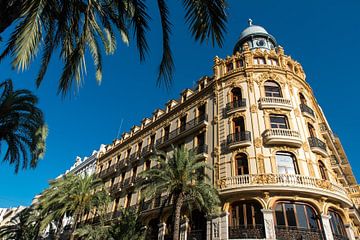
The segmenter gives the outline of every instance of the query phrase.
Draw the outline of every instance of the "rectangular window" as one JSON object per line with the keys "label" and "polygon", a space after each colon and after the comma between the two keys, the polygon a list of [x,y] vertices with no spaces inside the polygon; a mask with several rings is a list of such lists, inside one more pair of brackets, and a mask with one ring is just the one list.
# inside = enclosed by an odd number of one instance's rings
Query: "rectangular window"
{"label": "rectangular window", "polygon": [[180,118],[180,131],[184,131],[186,128],[186,124],[187,116],[186,115]]}
{"label": "rectangular window", "polygon": [[150,136],[150,146],[153,146],[155,142],[155,134],[154,134]]}
{"label": "rectangular window", "polygon": [[198,107],[198,116],[204,116],[206,112],[206,107],[205,106],[207,105],[204,104]]}
{"label": "rectangular window", "polygon": [[164,128],[164,139],[167,140],[169,139],[170,127],[171,126],[167,126],[165,127]]}
{"label": "rectangular window", "polygon": [[272,128],[289,129],[287,120],[286,116],[280,115],[270,115],[270,119],[271,127]]}

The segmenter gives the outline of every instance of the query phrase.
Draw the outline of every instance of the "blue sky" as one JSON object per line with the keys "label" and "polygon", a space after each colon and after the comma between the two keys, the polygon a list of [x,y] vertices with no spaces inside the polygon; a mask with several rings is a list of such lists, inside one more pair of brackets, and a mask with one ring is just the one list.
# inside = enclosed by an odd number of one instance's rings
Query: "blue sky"
{"label": "blue sky", "polygon": [[143,118],[149,116],[157,108],[162,108],[169,99],[178,98],[179,94],[184,88],[191,87],[202,76],[212,74],[212,63],[214,56],[226,57],[230,55],[240,33],[247,25],[247,19],[252,18],[254,24],[262,25],[275,37],[280,45],[284,47],[286,53],[301,63],[307,75],[308,80],[333,129],[340,137],[356,176],[360,174],[360,163],[357,158],[357,151],[360,147],[359,138],[360,133],[359,118],[360,117],[358,91],[360,87],[360,79],[358,74],[360,50],[358,42],[360,38],[360,0],[334,1],[315,1],[249,1],[229,0],[228,17],[228,31],[225,36],[225,43],[222,49],[209,45],[196,43],[191,37],[183,20],[184,13],[180,4],[169,1],[173,25],[172,44],[176,67],[173,88],[169,91],[155,86],[158,65],[161,55],[161,45],[159,27],[159,19],[153,1],[148,1],[152,17],[151,26],[152,30],[148,34],[151,51],[145,63],[140,64],[134,43],[127,47],[119,42],[116,55],[104,57],[103,81],[99,87],[96,83],[92,63],[88,61],[88,74],[78,94],[64,99],[56,95],[57,82],[63,66],[54,58],[40,89],[34,88],[34,81],[39,65],[39,58],[36,59],[29,70],[21,73],[11,70],[8,59],[0,63],[0,80],[12,78],[16,88],[27,88],[33,90],[40,99],[40,106],[44,111],[49,128],[46,155],[35,170],[20,171],[16,176],[12,167],[5,163],[0,165],[0,207],[6,207],[31,204],[32,197],[47,187],[48,180],[56,177],[70,167],[74,162],[76,156],[88,156],[103,143],[110,143],[117,135],[122,120],[122,131],[127,131],[134,125],[138,125]]}

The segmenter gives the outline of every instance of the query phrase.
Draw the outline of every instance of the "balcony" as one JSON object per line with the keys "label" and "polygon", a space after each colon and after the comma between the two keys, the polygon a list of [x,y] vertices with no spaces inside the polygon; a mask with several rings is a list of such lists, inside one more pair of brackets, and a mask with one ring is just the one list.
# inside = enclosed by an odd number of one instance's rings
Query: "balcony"
{"label": "balcony", "polygon": [[197,117],[190,121],[186,122],[187,123],[170,132],[168,135],[164,136],[156,141],[156,147],[159,148],[163,147],[170,144],[180,138],[197,130],[202,127],[207,125],[207,115],[202,115],[198,117]]}
{"label": "balcony", "polygon": [[97,177],[100,178],[106,178],[110,176],[115,173],[116,173],[117,168],[117,164],[115,164],[113,165],[108,168],[103,170],[97,174]]}
{"label": "balcony", "polygon": [[246,110],[246,99],[241,99],[239,100],[227,103],[225,109],[227,114],[230,114],[238,111],[242,111]]}
{"label": "balcony", "polygon": [[294,227],[284,226],[275,226],[277,239],[288,240],[298,239],[315,240],[326,240],[322,231],[317,229],[306,229]]}
{"label": "balcony", "polygon": [[265,145],[285,145],[294,147],[298,147],[302,146],[302,140],[301,140],[299,132],[292,130],[288,129],[272,128],[264,131],[265,132],[261,135],[263,136],[263,141]]}
{"label": "balcony", "polygon": [[206,157],[206,156],[208,153],[208,145],[204,145],[206,144],[202,145],[201,145],[194,148],[192,150],[196,156],[202,157]]}
{"label": "balcony", "polygon": [[249,131],[243,131],[241,132],[230,134],[227,136],[227,144],[229,149],[239,148],[242,147],[246,147],[251,145],[251,132]]}
{"label": "balcony", "polygon": [[229,239],[265,239],[265,230],[264,225],[258,225],[260,224],[256,225],[247,225],[233,226],[229,226]]}
{"label": "balcony", "polygon": [[273,109],[280,109],[292,111],[293,107],[290,100],[288,99],[276,97],[263,97],[259,99],[259,108],[262,109],[272,108]]}
{"label": "balcony", "polygon": [[260,189],[264,191],[266,190],[293,191],[297,193],[299,192],[311,194],[315,194],[324,195],[333,197],[340,198],[344,201],[349,202],[348,198],[347,191],[344,187],[339,184],[331,182],[330,181],[307,176],[291,174],[272,174],[257,174],[241,175],[224,178],[219,181],[220,188],[220,192],[224,194],[227,193],[235,193],[236,190],[241,191],[259,191]]}
{"label": "balcony", "polygon": [[305,104],[300,104],[300,109],[303,115],[310,118],[315,119],[315,113],[310,107]]}
{"label": "balcony", "polygon": [[328,155],[326,148],[326,144],[319,139],[315,137],[309,137],[308,140],[310,147],[312,151],[313,152],[320,155],[324,157],[327,157]]}
{"label": "balcony", "polygon": [[141,153],[142,157],[145,157],[150,155],[154,152],[155,146],[154,144],[149,144],[151,145],[148,145],[143,148]]}

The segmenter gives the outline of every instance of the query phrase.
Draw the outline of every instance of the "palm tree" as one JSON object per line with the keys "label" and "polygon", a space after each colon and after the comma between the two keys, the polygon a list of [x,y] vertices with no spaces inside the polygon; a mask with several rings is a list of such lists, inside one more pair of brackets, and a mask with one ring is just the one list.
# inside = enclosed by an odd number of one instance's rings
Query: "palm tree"
{"label": "palm tree", "polygon": [[21,158],[23,158],[22,164],[22,168],[26,169],[29,164],[30,168],[35,168],[39,159],[42,158],[45,152],[45,142],[47,135],[47,126],[45,125],[43,113],[37,106],[38,98],[29,91],[24,89],[16,90],[13,89],[13,85],[11,80],[8,80],[0,83],[0,90],[2,90],[0,97],[0,151],[3,146],[7,147],[3,160],[15,165],[15,173],[18,172],[21,162]]}
{"label": "palm tree", "polygon": [[43,192],[37,204],[36,209],[40,212],[39,216],[42,218],[41,223],[41,230],[43,231],[48,226],[56,222],[57,233],[57,237],[63,229],[63,221],[64,217],[71,217],[71,226],[70,233],[72,238],[74,237],[74,233],[76,230],[81,216],[87,212],[91,212],[95,208],[101,208],[105,209],[110,200],[108,192],[101,188],[103,183],[100,179],[96,179],[91,175],[75,175],[69,174],[50,182],[50,187]]}
{"label": "palm tree", "polygon": [[31,208],[25,208],[14,216],[11,220],[10,223],[4,226],[0,227],[0,239],[7,240],[7,239],[28,240],[36,240],[38,236],[39,229],[39,225],[35,222],[30,221],[30,219],[33,213],[33,209]]}
{"label": "palm tree", "polygon": [[[151,18],[145,0],[89,0],[85,1],[69,0],[12,0],[8,1],[0,1],[1,11],[5,11],[4,18],[0,18],[0,34],[15,22],[16,25],[0,57],[0,60],[8,55],[12,55],[12,66],[20,71],[26,69],[35,58],[38,51],[42,51],[42,64],[36,80],[37,87],[41,84],[52,56],[56,49],[60,48],[60,57],[64,64],[58,87],[58,92],[65,96],[73,86],[80,87],[86,68],[85,54],[88,48],[93,60],[96,70],[96,79],[100,84],[102,77],[102,54],[101,45],[103,45],[106,54],[114,54],[116,47],[116,41],[115,28],[119,31],[124,43],[129,44],[129,33],[134,33],[134,38],[141,62],[144,60],[149,48],[146,33],[150,30],[149,23]],[[225,10],[226,6],[225,0],[182,0],[185,13],[185,20],[193,37],[200,42],[209,41],[214,45],[222,46],[227,18]],[[159,66],[158,84],[163,83],[168,87],[171,83],[174,65],[170,43],[170,38],[172,27],[169,15],[168,0],[157,0],[157,7],[159,11],[162,31],[162,43],[163,50],[162,59]]]}
{"label": "palm tree", "polygon": [[142,177],[147,180],[143,183],[142,187],[144,187],[144,196],[148,198],[153,198],[166,193],[167,199],[165,202],[170,202],[171,198],[175,202],[173,215],[174,217],[173,236],[173,240],[179,240],[181,211],[184,204],[194,205],[201,210],[207,213],[213,212],[220,202],[218,194],[215,188],[209,183],[210,179],[208,175],[204,171],[206,168],[211,169],[204,161],[198,161],[193,151],[188,151],[183,148],[179,149],[175,148],[174,150],[173,156],[169,157],[163,153],[157,153],[158,168],[153,168],[141,173]]}

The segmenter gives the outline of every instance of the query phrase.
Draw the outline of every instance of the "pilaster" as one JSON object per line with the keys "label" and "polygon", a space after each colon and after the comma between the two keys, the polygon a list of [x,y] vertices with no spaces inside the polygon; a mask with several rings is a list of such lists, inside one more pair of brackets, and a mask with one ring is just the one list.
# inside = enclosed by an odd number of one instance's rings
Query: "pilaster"
{"label": "pilaster", "polygon": [[331,216],[322,214],[321,217],[324,230],[325,238],[327,240],[334,240],[331,228],[330,221]]}
{"label": "pilaster", "polygon": [[355,236],[354,232],[352,228],[351,224],[345,224],[345,228],[346,232],[347,235],[349,240],[354,240],[356,239]]}
{"label": "pilaster", "polygon": [[274,211],[270,209],[262,209],[261,212],[262,210],[264,221],[265,235],[266,239],[268,239],[275,240],[276,238],[275,228],[274,223],[274,215],[273,213]]}

